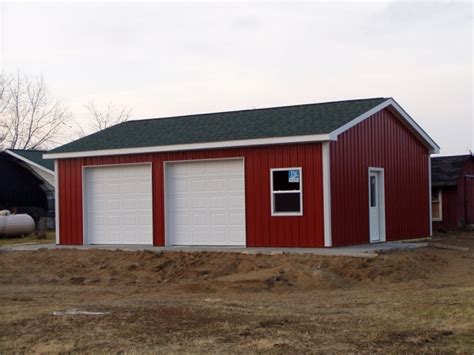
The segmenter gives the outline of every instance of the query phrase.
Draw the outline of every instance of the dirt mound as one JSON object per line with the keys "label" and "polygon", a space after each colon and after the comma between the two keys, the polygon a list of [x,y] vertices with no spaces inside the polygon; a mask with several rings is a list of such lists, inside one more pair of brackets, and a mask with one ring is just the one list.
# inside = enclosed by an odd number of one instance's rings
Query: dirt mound
{"label": "dirt mound", "polygon": [[0,283],[9,284],[39,284],[44,283],[82,285],[137,285],[145,287],[185,286],[195,291],[227,288],[235,290],[270,290],[277,289],[300,290],[342,288],[348,288],[361,283],[369,283],[373,281],[390,283],[422,278],[437,270],[445,264],[444,259],[428,253],[411,251],[397,252],[372,258],[326,257],[307,254],[255,255],[219,252],[173,252],[90,250],[48,250],[44,249],[32,252],[9,252],[0,254]]}

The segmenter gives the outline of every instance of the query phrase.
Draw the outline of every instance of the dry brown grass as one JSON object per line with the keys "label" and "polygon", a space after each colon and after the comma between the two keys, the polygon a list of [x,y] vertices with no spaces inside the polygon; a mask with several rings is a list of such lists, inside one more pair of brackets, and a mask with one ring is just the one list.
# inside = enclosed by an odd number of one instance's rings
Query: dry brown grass
{"label": "dry brown grass", "polygon": [[48,244],[49,243],[53,243],[55,240],[55,235],[54,231],[48,231],[46,234],[45,238],[40,239],[33,233],[27,236],[11,237],[0,237],[0,246],[8,246],[20,244],[35,244],[39,243],[43,244],[44,243]]}
{"label": "dry brown grass", "polygon": [[[365,353],[394,352],[474,352],[474,233],[458,233],[434,238],[439,242],[466,246],[471,249],[467,252],[429,248],[385,254],[373,259],[300,255],[246,255],[226,253],[164,253],[87,250],[48,250],[0,253],[0,301],[3,307],[0,322],[0,351],[66,352],[73,351],[158,351],[170,353],[193,352],[203,353],[248,352],[292,353],[299,352],[358,352]],[[107,312],[98,316],[55,316],[52,312],[73,309]]]}

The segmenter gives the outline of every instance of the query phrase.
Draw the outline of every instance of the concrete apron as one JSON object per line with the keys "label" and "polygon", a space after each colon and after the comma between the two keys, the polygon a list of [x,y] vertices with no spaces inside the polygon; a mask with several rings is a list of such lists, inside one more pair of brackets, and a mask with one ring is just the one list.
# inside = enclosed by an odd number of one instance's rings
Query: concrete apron
{"label": "concrete apron", "polygon": [[78,245],[33,244],[13,245],[0,247],[0,251],[32,251],[42,249],[72,249],[85,250],[94,249],[115,250],[130,251],[145,250],[157,252],[223,252],[250,254],[265,254],[269,255],[284,254],[309,254],[327,256],[339,256],[369,258],[373,258],[377,256],[379,252],[414,249],[422,247],[427,247],[428,243],[421,242],[415,243],[406,242],[402,243],[396,242],[385,242],[387,243],[368,244],[352,246],[327,248],[262,248],[264,247],[255,248],[211,246],[180,246],[162,247],[142,245]]}

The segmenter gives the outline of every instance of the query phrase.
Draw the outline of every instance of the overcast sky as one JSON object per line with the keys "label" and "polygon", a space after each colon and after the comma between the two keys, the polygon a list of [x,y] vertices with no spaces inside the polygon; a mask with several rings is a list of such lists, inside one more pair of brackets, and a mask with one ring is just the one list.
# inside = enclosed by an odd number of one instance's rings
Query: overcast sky
{"label": "overcast sky", "polygon": [[70,108],[76,120],[83,121],[87,114],[83,106],[93,99],[98,105],[110,103],[131,108],[135,119],[195,113],[372,97],[394,97],[423,128],[441,145],[443,154],[463,153],[474,148],[473,103],[473,11],[471,2],[434,2],[300,3],[292,1],[284,3],[102,3],[0,3],[1,70],[5,73],[19,71],[32,75],[43,75],[54,95],[61,97]]}

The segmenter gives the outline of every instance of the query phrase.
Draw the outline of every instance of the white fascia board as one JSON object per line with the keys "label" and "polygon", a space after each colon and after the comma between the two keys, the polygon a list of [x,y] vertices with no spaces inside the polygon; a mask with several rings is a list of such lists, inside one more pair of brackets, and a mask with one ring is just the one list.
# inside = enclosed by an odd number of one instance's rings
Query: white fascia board
{"label": "white fascia board", "polygon": [[17,159],[22,161],[29,165],[33,166],[49,174],[54,175],[54,171],[52,171],[36,163],[29,160],[24,157],[13,152],[7,149],[7,150],[4,151]]}
{"label": "white fascia board", "polygon": [[333,131],[329,135],[332,140],[337,140],[338,135],[348,130],[371,116],[381,110],[390,106],[398,113],[413,131],[422,139],[428,144],[430,148],[430,153],[439,154],[440,148],[433,140],[408,114],[393,98],[389,98],[383,102],[344,125]]}
{"label": "white fascia board", "polygon": [[281,144],[315,142],[322,142],[330,140],[330,135],[326,134],[318,134],[314,135],[294,136],[256,139],[215,142],[159,146],[132,148],[116,149],[61,153],[47,153],[43,155],[43,159],[61,159],[70,158],[91,157],[117,155],[139,154],[163,152],[178,151],[200,150],[207,149],[227,148]]}
{"label": "white fascia board", "polygon": [[440,154],[440,146],[425,132],[407,112],[392,98],[390,99],[392,107],[406,120],[406,121],[431,147],[430,153],[435,154]]}

